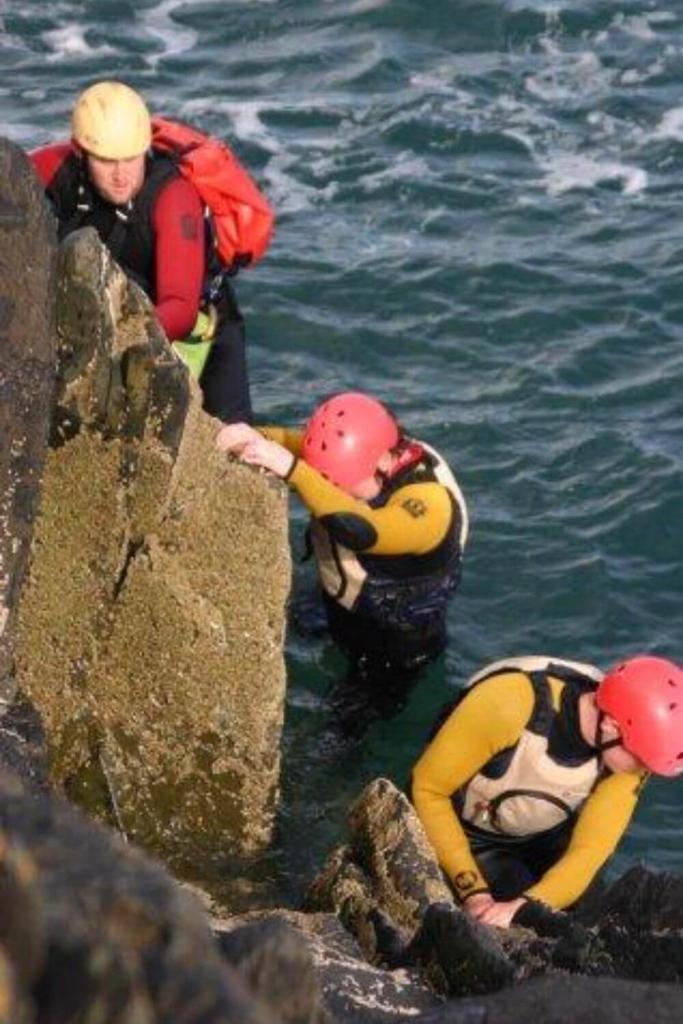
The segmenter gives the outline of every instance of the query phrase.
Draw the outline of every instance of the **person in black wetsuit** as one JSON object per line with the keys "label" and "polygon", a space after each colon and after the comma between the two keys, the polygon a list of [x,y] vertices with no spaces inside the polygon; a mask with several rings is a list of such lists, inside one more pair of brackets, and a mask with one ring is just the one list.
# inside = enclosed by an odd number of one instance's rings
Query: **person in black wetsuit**
{"label": "person in black wetsuit", "polygon": [[[383,695],[394,712],[400,704],[398,693],[420,668],[442,652],[446,644],[446,608],[460,580],[462,557],[468,533],[468,511],[460,487],[442,457],[424,442],[405,435],[389,410],[379,401],[358,391],[333,396],[318,407],[303,429],[271,427],[252,428],[237,424],[222,429],[216,438],[219,447],[237,454],[245,461],[271,470],[287,482],[311,512],[309,535],[322,588],[324,605],[331,635],[350,660],[354,677],[366,701],[369,681],[376,683],[378,703]],[[348,679],[341,690],[349,699],[351,687]],[[389,698],[392,685],[398,692]]]}
{"label": "person in black wetsuit", "polygon": [[683,668],[663,658],[642,655],[620,663],[606,673],[591,665],[539,656],[506,659],[484,667],[462,690],[412,771],[412,797],[426,834],[467,915],[491,925],[507,927],[530,899],[558,911],[576,903],[613,852],[627,827],[649,772],[671,777],[683,773]]}

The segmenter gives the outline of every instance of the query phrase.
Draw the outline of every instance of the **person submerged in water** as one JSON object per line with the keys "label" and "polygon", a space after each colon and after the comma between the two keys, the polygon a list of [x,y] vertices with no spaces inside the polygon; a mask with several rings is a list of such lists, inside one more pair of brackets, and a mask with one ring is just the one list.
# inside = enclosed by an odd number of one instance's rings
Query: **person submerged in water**
{"label": "person submerged in water", "polygon": [[[140,94],[121,82],[101,81],[87,88],[76,100],[71,117],[71,141],[40,147],[29,154],[59,223],[59,240],[84,226],[93,226],[120,266],[151,297],[160,323],[170,342],[199,339],[211,342],[205,366],[198,371],[206,411],[227,422],[252,419],[245,351],[244,325],[233,290],[224,271],[215,264],[213,241],[207,237],[204,207],[195,185],[180,172],[178,160],[158,148],[152,118]],[[267,236],[272,225],[272,212],[264,199],[233,156],[230,164],[233,183],[256,204],[244,213],[244,222],[257,220]],[[233,235],[241,242],[241,227],[235,218]]]}
{"label": "person submerged in water", "polygon": [[604,674],[595,666],[543,657],[512,658],[489,665],[469,680],[412,772],[412,800],[439,861],[467,915],[488,924],[507,928],[530,900],[557,910],[572,906],[579,899],[612,853],[626,830],[649,772],[671,777],[683,773],[683,669],[664,658],[641,655],[625,661]]}
{"label": "person submerged in water", "polygon": [[311,512],[310,536],[331,635],[363,675],[412,672],[438,655],[446,646],[446,609],[460,579],[462,558],[468,531],[468,513],[462,493],[446,462],[429,445],[405,435],[391,412],[381,402],[361,392],[345,392],[329,398],[316,409],[303,430],[264,426],[257,431],[242,423],[224,427],[216,437],[218,447],[238,455],[244,462],[267,468],[287,482]]}

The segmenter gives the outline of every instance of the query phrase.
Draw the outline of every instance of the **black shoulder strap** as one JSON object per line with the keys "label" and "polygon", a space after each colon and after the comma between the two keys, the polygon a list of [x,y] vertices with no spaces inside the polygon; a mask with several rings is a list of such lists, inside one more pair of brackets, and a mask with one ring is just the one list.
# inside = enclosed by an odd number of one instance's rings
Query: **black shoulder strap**
{"label": "black shoulder strap", "polygon": [[509,666],[501,665],[477,680],[472,686],[467,686],[460,689],[455,696],[445,703],[439,710],[435,721],[431,728],[427,738],[427,743],[432,740],[450,715],[468,694],[478,685],[495,676],[509,672],[523,672],[529,679],[534,691],[534,706],[527,726],[534,731],[542,731],[535,726],[545,726],[553,712],[550,690],[547,682],[545,670],[532,672],[527,672],[517,666]]}
{"label": "black shoulder strap", "polygon": [[527,726],[530,731],[540,735],[547,735],[555,712],[552,701],[550,686],[548,680],[548,669],[526,672],[534,691],[534,707]]}

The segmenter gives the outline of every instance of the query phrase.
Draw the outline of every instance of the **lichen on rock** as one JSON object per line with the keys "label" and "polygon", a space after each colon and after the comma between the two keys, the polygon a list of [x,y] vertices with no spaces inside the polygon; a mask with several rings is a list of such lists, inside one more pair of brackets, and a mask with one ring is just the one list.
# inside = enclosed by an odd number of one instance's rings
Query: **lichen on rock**
{"label": "lichen on rock", "polygon": [[251,855],[269,841],[278,786],[285,683],[283,641],[290,574],[286,490],[271,478],[233,462],[213,447],[218,424],[202,411],[199,391],[161,333],[147,299],[114,264],[91,229],[71,235],[60,248],[58,303],[59,358],[58,378],[40,512],[19,615],[17,673],[20,686],[43,716],[49,744],[51,777],[69,796],[163,859],[179,873],[198,877],[232,859]]}

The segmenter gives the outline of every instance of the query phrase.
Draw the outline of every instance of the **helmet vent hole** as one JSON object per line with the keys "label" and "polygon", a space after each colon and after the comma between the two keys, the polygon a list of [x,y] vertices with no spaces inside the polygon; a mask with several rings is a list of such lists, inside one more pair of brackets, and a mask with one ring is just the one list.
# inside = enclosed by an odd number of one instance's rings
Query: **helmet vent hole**
{"label": "helmet vent hole", "polygon": [[675,688],[677,685],[675,681],[671,679],[668,679],[668,685],[669,685]]}
{"label": "helmet vent hole", "polygon": [[345,414],[345,410],[342,409],[337,412],[337,416],[340,417],[344,416]]}
{"label": "helmet vent hole", "polygon": [[677,760],[683,760],[683,751],[680,751],[677,756]]}
{"label": "helmet vent hole", "polygon": [[677,703],[675,702],[669,704],[669,710],[672,711],[676,709],[677,707]]}
{"label": "helmet vent hole", "polygon": [[343,438],[345,435],[344,431],[340,430],[337,430],[337,435],[339,438]]}
{"label": "helmet vent hole", "polygon": [[628,718],[627,721],[626,725],[630,727],[633,725],[633,721],[632,718]]}
{"label": "helmet vent hole", "polygon": [[327,445],[325,441],[324,440],[321,444],[321,447],[322,451],[326,451],[327,449]]}

